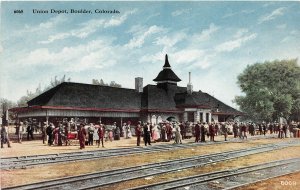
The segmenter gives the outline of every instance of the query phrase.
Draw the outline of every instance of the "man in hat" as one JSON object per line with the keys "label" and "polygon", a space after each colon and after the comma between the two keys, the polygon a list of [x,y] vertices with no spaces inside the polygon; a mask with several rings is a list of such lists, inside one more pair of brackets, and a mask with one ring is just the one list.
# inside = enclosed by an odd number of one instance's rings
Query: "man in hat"
{"label": "man in hat", "polygon": [[105,129],[103,125],[104,124],[100,124],[97,132],[99,137],[98,149],[100,145],[100,141],[102,144],[103,149],[104,147],[104,141]]}
{"label": "man in hat", "polygon": [[85,147],[86,132],[85,127],[84,129],[84,124],[81,123],[80,126],[78,134],[78,137],[80,145],[80,149],[84,149]]}
{"label": "man in hat", "polygon": [[215,132],[215,126],[211,123],[209,123],[209,127],[210,141],[216,141],[214,140]]}
{"label": "man in hat", "polygon": [[44,125],[42,127],[42,140],[44,145],[47,137],[47,135],[46,130],[48,126],[46,121],[45,123],[44,121]]}
{"label": "man in hat", "polygon": [[235,122],[233,126],[233,133],[235,139],[238,135],[238,127],[239,129],[237,122]]}
{"label": "man in hat", "polygon": [[50,123],[50,125],[48,125],[46,129],[46,133],[48,136],[48,144],[50,147],[53,143],[53,133],[54,127],[53,123]]}
{"label": "man in hat", "polygon": [[199,142],[200,138],[200,122],[196,122],[198,123],[196,124],[194,129],[195,131],[195,142]]}
{"label": "man in hat", "polygon": [[201,139],[200,140],[201,142],[205,142],[205,136],[206,130],[204,125],[206,124],[204,122],[200,127]]}
{"label": "man in hat", "polygon": [[172,128],[169,122],[167,120],[166,127],[167,141],[168,142],[170,142],[172,134]]}
{"label": "man in hat", "polygon": [[94,127],[93,123],[90,123],[89,127],[88,128],[88,145],[92,145],[93,147],[93,143],[94,139],[93,139],[95,127]]}
{"label": "man in hat", "polygon": [[136,125],[135,134],[137,137],[137,146],[140,146],[140,141],[142,132],[141,123],[139,120],[137,127]]}
{"label": "man in hat", "polygon": [[27,122],[27,139],[29,142],[29,135],[31,138],[31,140],[34,140],[33,133],[33,129],[34,131],[33,126],[32,120],[29,120],[29,122]]}
{"label": "man in hat", "polygon": [[144,125],[143,130],[144,134],[144,138],[145,146],[147,146],[147,144],[151,145],[150,136],[150,125],[148,121],[146,125]]}
{"label": "man in hat", "polygon": [[1,128],[1,148],[4,148],[3,144],[7,143],[8,147],[8,148],[12,148],[11,147],[8,135],[8,130],[6,126],[4,125],[2,125]]}

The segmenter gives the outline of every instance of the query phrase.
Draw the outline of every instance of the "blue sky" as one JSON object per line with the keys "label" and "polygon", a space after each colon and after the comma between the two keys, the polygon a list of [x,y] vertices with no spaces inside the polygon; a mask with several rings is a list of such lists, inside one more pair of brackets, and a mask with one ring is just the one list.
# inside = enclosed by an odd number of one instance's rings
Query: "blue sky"
{"label": "blue sky", "polygon": [[[39,85],[46,86],[54,76],[62,77],[64,74],[74,82],[91,83],[93,79],[102,79],[106,82],[115,81],[126,88],[134,88],[134,78],[138,76],[143,77],[145,84],[155,84],[152,80],[157,76],[164,63],[164,56],[167,52],[173,71],[183,80],[177,85],[186,86],[188,82],[188,72],[192,72],[192,82],[195,91],[200,90],[211,94],[228,104],[233,106],[232,101],[236,95],[240,96],[241,92],[237,84],[237,77],[247,65],[268,60],[300,58],[300,2],[294,2],[1,2],[1,25],[0,46],[1,76],[0,96],[14,101],[26,94],[26,90],[34,91]],[[32,9],[46,10],[55,9],[85,9],[93,11],[99,9],[118,10],[121,14],[33,14]],[[14,9],[24,9],[24,14],[13,14]]]}

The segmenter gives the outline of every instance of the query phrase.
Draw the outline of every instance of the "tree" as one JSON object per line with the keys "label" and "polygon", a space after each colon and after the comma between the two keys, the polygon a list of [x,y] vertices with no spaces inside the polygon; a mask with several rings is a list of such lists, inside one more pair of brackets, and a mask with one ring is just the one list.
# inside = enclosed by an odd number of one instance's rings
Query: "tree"
{"label": "tree", "polygon": [[[0,115],[2,119],[2,123],[3,125],[7,125],[7,119],[6,121],[7,115],[6,117],[7,111],[7,110],[11,108],[16,106],[17,105],[13,102],[7,99],[1,98],[0,101],[0,107],[1,105],[0,111]],[[16,117],[11,113],[9,113],[8,117],[9,119],[13,119]]]}
{"label": "tree", "polygon": [[56,75],[54,78],[55,79],[51,78],[50,84],[49,84],[43,89],[42,90],[40,83],[39,85],[36,89],[35,92],[32,92],[28,90],[27,91],[26,95],[22,96],[17,102],[17,104],[20,108],[21,107],[27,106],[27,102],[35,97],[36,97],[46,91],[64,82],[70,82],[71,80],[71,78],[66,79],[66,78],[65,74],[62,78],[59,79],[58,80]]}
{"label": "tree", "polygon": [[238,77],[238,83],[242,91],[245,95],[236,97],[235,102],[240,106],[241,110],[247,113],[253,120],[260,121],[265,120],[263,121],[279,120],[280,116],[288,120],[295,119],[295,115],[300,111],[300,102],[299,98],[300,92],[300,68],[297,64],[297,59],[293,59],[291,60],[282,60],[280,61],[276,60],[271,62],[257,63],[247,67]]}
{"label": "tree", "polygon": [[109,85],[102,80],[104,79],[100,79],[100,81],[97,79],[92,79],[92,84],[96,85],[107,86],[115,87],[120,88],[122,87],[121,84],[116,83],[115,81],[111,81]]}

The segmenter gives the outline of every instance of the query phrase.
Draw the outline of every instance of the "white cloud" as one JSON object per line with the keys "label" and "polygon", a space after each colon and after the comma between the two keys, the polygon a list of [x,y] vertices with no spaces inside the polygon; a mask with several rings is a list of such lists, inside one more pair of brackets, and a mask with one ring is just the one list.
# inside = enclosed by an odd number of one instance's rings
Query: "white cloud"
{"label": "white cloud", "polygon": [[285,29],[287,25],[285,24],[280,24],[282,25],[277,25],[276,28],[281,29]]}
{"label": "white cloud", "polygon": [[203,57],[205,52],[203,50],[199,49],[185,49],[173,53],[172,56],[175,64],[194,64],[198,62]]}
{"label": "white cloud", "polygon": [[297,33],[298,35],[298,31],[297,30],[293,30],[289,32],[288,36],[286,36],[279,42],[283,43],[291,41],[295,39],[295,37],[298,37]]}
{"label": "white cloud", "polygon": [[182,15],[183,14],[190,14],[188,13],[192,10],[190,9],[180,9],[182,10],[177,10],[172,12],[171,14],[173,17]]}
{"label": "white cloud", "polygon": [[168,47],[172,47],[178,43],[179,42],[187,38],[187,34],[185,32],[181,31],[180,32],[172,33],[174,34],[169,34],[165,36],[161,37],[158,37],[154,43],[158,45],[160,45]]}
{"label": "white cloud", "polygon": [[256,11],[254,10],[244,10],[237,12],[233,12],[227,13],[222,17],[223,19],[235,16],[235,15],[244,14],[250,14]]}
{"label": "white cloud", "polygon": [[286,9],[285,7],[280,7],[282,8],[278,8],[273,11],[272,12],[272,13],[265,15],[259,18],[258,23],[261,24],[261,23],[269,21],[274,19],[278,17],[279,16],[281,16],[285,14],[283,13],[287,10]]}
{"label": "white cloud", "polygon": [[234,38],[239,38],[246,34],[246,32],[247,34],[249,30],[246,28],[240,28],[236,33],[234,36]]}
{"label": "white cloud", "polygon": [[218,52],[230,52],[240,47],[245,43],[254,39],[257,37],[257,34],[255,33],[244,36],[242,36],[242,37],[227,41],[220,44],[216,46],[215,50]]}
{"label": "white cloud", "polygon": [[117,58],[116,53],[122,51],[120,47],[112,45],[113,39],[100,39],[98,40],[91,41],[86,44],[72,47],[65,47],[58,51],[52,51],[47,48],[42,48],[33,50],[23,57],[17,61],[17,63],[28,67],[34,67],[41,64],[45,66],[52,67],[60,66],[60,70],[68,72],[72,71],[77,72],[95,68],[99,69],[100,68],[109,67],[117,63]]}
{"label": "white cloud", "polygon": [[24,30],[19,30],[14,32],[13,35],[15,36],[24,35],[24,33],[42,32],[46,30],[49,30],[56,27],[57,26],[64,23],[68,21],[68,18],[66,16],[62,15],[58,15],[58,16],[50,18],[50,19],[44,22],[42,22],[37,26],[33,26],[26,24],[25,25],[23,29]]}
{"label": "white cloud", "polygon": [[2,45],[0,43],[0,53],[1,55],[4,50]]}
{"label": "white cloud", "polygon": [[104,24],[104,28],[112,27],[121,25],[122,24],[127,20],[128,16],[137,12],[137,9],[133,9],[135,10],[125,12],[122,16],[118,17],[114,17],[106,22]]}
{"label": "white cloud", "polygon": [[210,36],[221,28],[217,26],[213,23],[211,23],[208,29],[204,29],[200,34],[197,34],[193,36],[194,39],[200,41],[200,42],[209,40],[212,37]]}
{"label": "white cloud", "polygon": [[163,27],[157,26],[155,25],[151,26],[143,31],[137,31],[137,32],[132,35],[134,35],[132,39],[124,46],[131,49],[138,47],[139,49],[143,45],[146,39],[147,38],[153,35],[158,33],[162,33],[166,31],[167,30]]}

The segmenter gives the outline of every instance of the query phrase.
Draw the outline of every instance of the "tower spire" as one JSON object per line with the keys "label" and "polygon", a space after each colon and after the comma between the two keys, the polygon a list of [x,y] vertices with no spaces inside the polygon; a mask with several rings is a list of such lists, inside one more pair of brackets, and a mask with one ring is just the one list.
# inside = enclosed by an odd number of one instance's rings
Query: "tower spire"
{"label": "tower spire", "polygon": [[166,53],[165,58],[165,63],[163,67],[164,68],[171,68],[171,67],[168,60],[168,55]]}

